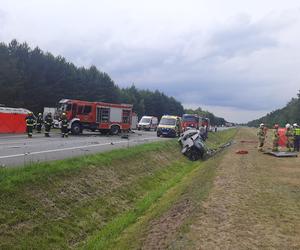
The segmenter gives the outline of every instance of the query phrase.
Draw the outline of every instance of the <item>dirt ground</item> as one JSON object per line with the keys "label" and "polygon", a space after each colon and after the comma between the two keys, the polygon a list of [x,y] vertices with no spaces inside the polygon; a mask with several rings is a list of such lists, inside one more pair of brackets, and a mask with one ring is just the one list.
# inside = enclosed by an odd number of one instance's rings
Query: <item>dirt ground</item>
{"label": "dirt ground", "polygon": [[[143,249],[300,249],[300,158],[278,158],[258,152],[256,141],[256,130],[244,128],[239,130],[236,136],[234,145],[229,148],[222,158],[217,168],[212,187],[207,198],[195,207],[189,196],[185,194],[183,198],[174,204],[172,208],[151,224],[143,245]],[[235,153],[239,150],[247,150],[249,154],[241,155]],[[271,146],[270,135],[265,149]]]}

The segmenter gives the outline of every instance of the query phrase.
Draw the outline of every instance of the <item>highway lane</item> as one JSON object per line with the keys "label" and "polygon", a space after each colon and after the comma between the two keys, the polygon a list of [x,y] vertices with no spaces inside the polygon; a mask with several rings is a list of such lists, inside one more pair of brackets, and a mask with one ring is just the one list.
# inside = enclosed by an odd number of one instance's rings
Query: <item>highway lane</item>
{"label": "highway lane", "polygon": [[48,161],[69,158],[77,156],[90,154],[112,150],[118,148],[127,147],[159,140],[165,140],[165,138],[158,138],[155,132],[143,131],[136,131],[136,133],[131,133],[128,139],[124,139],[119,136],[108,136],[100,135],[97,133],[90,133],[79,136],[70,136],[67,138],[61,138],[59,132],[53,132],[51,137],[47,138],[42,134],[34,134],[33,138],[29,138],[25,135],[0,135],[0,166],[8,167],[15,166],[23,166],[35,162]]}
{"label": "highway lane", "polygon": [[[34,134],[32,138],[27,138],[26,134],[18,135],[0,135],[0,166],[8,167],[15,166],[23,166],[34,162],[38,162],[55,160],[69,158],[77,156],[90,154],[112,150],[118,148],[127,147],[159,140],[164,140],[167,138],[159,138],[156,136],[156,132],[142,131],[136,131],[130,134],[128,139],[122,139],[121,136],[105,136],[98,133],[90,133],[86,132],[84,135],[78,136],[70,136],[67,138],[61,138],[60,134],[57,130],[52,132],[51,137],[47,138],[42,134]],[[219,131],[229,128],[218,128]]]}

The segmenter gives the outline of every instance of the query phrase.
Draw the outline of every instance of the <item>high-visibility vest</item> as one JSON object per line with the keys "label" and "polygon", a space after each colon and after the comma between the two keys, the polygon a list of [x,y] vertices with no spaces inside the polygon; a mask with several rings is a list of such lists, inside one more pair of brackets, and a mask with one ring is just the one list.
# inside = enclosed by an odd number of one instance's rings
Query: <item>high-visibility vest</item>
{"label": "high-visibility vest", "polygon": [[297,136],[300,136],[300,128],[295,128],[294,130],[294,134]]}

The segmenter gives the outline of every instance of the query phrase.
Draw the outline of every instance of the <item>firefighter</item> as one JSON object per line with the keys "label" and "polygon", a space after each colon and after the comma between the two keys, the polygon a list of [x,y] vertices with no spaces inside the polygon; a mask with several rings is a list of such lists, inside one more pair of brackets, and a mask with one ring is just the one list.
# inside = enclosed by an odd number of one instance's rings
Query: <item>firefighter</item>
{"label": "firefighter", "polygon": [[66,137],[68,137],[68,126],[69,124],[65,113],[63,113],[61,119],[61,134],[63,138]]}
{"label": "firefighter", "polygon": [[26,124],[28,137],[31,138],[33,133],[33,127],[35,123],[35,120],[32,112],[29,112],[26,118]]}
{"label": "firefighter", "polygon": [[274,125],[273,140],[273,146],[272,150],[273,152],[277,152],[278,150],[279,137],[279,133],[278,131],[279,125],[277,124]]}
{"label": "firefighter", "polygon": [[50,112],[46,115],[44,123],[45,127],[45,137],[50,137],[50,132],[53,121],[51,112]]}
{"label": "firefighter", "polygon": [[36,125],[37,133],[41,133],[42,123],[43,125],[43,118],[42,113],[39,113],[37,118]]}
{"label": "firefighter", "polygon": [[295,151],[299,152],[300,144],[300,126],[299,128],[298,124],[294,124],[294,151]]}
{"label": "firefighter", "polygon": [[294,147],[294,134],[292,126],[288,123],[287,123],[285,127],[286,127],[286,131],[285,134],[287,138],[286,147],[287,147],[287,151],[289,152],[293,151]]}
{"label": "firefighter", "polygon": [[263,151],[264,141],[265,143],[266,132],[265,127],[263,123],[261,123],[259,127],[259,129],[257,133],[258,138],[259,140],[258,151],[261,152]]}

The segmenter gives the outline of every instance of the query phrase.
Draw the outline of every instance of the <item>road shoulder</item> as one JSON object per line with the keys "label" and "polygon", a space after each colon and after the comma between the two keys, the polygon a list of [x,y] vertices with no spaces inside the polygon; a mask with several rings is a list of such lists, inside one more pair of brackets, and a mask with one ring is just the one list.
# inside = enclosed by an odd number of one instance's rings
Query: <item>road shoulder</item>
{"label": "road shoulder", "polygon": [[[206,201],[190,216],[189,220],[177,236],[176,240],[169,244],[174,249],[286,249],[300,249],[300,214],[299,210],[300,204],[300,163],[299,158],[290,158],[280,159],[257,152],[255,141],[255,130],[245,129],[239,131],[236,139],[236,143],[224,156],[218,167],[213,187]],[[246,150],[250,153],[245,155],[236,154],[236,150]]]}

